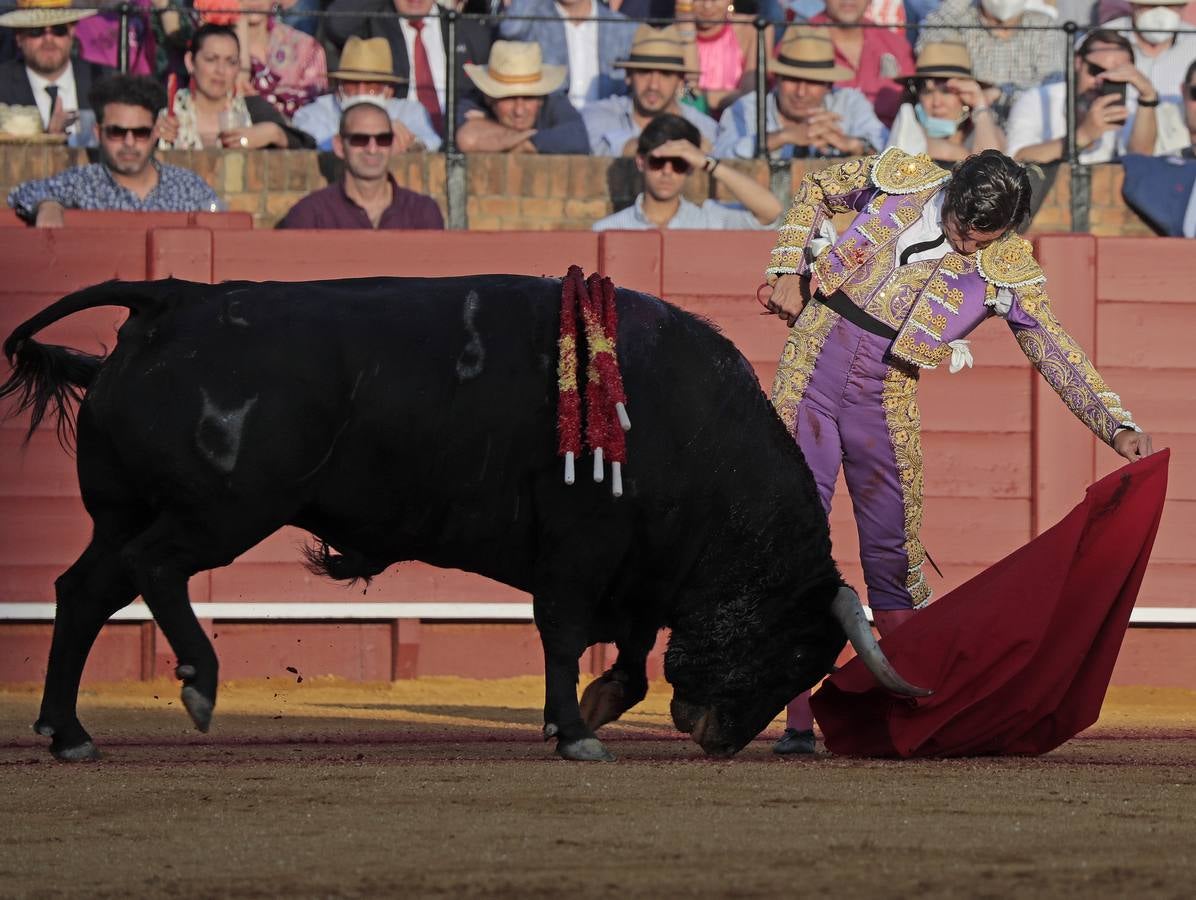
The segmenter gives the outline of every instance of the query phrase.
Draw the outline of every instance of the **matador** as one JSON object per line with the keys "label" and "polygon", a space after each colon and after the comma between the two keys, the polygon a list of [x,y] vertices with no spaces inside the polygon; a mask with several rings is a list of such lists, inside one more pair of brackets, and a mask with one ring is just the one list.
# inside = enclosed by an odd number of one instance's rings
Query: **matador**
{"label": "matador", "polygon": [[[1151,453],[1151,441],[1051,312],[1043,271],[1034,258],[1031,245],[1014,231],[1029,215],[1030,183],[1022,167],[996,150],[972,156],[947,172],[927,158],[892,148],[879,155],[847,162],[806,175],[782,224],[765,276],[774,289],[768,306],[792,325],[774,383],[772,402],[810,465],[824,507],[828,513],[840,466],[855,508],[864,578],[875,624],[883,637],[928,602],[932,594],[922,570],[926,555],[919,537],[923,511],[923,475],[917,390],[920,372],[947,363],[953,372],[972,362],[966,336],[989,316],[1004,317],[1023,352],[1071,410],[1099,438],[1129,460]],[[779,753],[813,753],[814,738],[807,694],[790,703],[785,734],[773,749]],[[855,212],[854,220],[840,237],[830,224],[833,215]]]}

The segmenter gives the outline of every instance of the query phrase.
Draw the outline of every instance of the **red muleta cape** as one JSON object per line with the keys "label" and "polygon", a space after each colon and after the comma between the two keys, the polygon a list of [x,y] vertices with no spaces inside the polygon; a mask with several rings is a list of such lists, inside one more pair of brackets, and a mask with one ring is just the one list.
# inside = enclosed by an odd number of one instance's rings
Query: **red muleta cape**
{"label": "red muleta cape", "polygon": [[881,643],[890,662],[909,682],[935,690],[931,697],[909,700],[883,690],[857,657],[826,680],[811,701],[828,750],[845,755],[910,758],[986,755],[1035,755],[1050,751],[1096,722],[1162,516],[1170,451],[1163,450],[1114,472],[1089,488],[1084,500],[1054,527],[920,612]]}

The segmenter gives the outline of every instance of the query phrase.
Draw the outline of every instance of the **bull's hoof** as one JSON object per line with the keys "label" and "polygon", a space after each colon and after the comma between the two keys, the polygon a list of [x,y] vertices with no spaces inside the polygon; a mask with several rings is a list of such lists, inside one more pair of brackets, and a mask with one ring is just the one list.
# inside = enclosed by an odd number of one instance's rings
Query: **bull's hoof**
{"label": "bull's hoof", "polygon": [[175,674],[177,679],[184,681],[191,681],[196,677],[197,671],[194,666],[187,664],[182,664],[176,667]]}
{"label": "bull's hoof", "polygon": [[585,738],[573,741],[559,741],[557,748],[558,754],[566,759],[585,762],[613,762],[616,758],[607,751],[601,742],[596,738]]}
{"label": "bull's hoof", "polygon": [[102,755],[94,743],[89,740],[81,744],[71,747],[56,747],[52,745],[51,752],[56,759],[66,762],[91,762],[100,760]]}
{"label": "bull's hoof", "polygon": [[48,722],[42,719],[38,719],[33,726],[34,732],[39,735],[45,737],[53,737],[55,733],[55,727]]}
{"label": "bull's hoof", "polygon": [[584,722],[591,731],[595,731],[603,725],[618,719],[628,707],[624,685],[608,675],[604,675],[591,683],[584,692],[580,702],[580,710]]}
{"label": "bull's hoof", "polygon": [[196,727],[201,733],[207,733],[210,728],[214,706],[213,701],[204,696],[199,690],[187,684],[182,688],[181,695],[182,702]]}

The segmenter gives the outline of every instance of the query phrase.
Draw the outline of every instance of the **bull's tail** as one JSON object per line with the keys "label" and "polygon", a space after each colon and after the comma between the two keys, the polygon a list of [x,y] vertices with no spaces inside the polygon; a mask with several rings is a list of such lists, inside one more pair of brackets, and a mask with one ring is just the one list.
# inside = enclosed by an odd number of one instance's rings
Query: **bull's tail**
{"label": "bull's tail", "polygon": [[30,421],[26,442],[40,425],[49,409],[55,419],[59,442],[66,448],[74,444],[75,426],[72,406],[79,403],[107,356],[86,353],[69,347],[42,344],[32,340],[32,335],[63,318],[86,309],[103,306],[117,306],[129,309],[131,315],[152,314],[164,307],[166,297],[172,292],[159,283],[109,281],[68,295],[40,312],[16,328],[4,342],[3,352],[13,371],[0,388],[0,401],[15,398],[15,404],[8,417],[29,411]]}

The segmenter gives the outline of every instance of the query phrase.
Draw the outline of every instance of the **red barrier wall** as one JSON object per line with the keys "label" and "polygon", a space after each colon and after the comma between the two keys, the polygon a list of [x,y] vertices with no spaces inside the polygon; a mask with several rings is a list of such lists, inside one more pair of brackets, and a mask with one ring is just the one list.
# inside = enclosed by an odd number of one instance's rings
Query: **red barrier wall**
{"label": "red barrier wall", "polygon": [[[181,277],[205,281],[239,278],[289,280],[386,274],[427,276],[493,272],[560,275],[571,262],[609,275],[622,285],[657,294],[715,322],[752,362],[767,390],[785,337],[784,326],[761,312],[752,296],[773,235],[753,232],[568,234],[243,231],[173,220],[153,227],[44,231],[7,229],[0,250],[0,335],[69,290],[110,278]],[[1080,499],[1085,486],[1119,462],[1075,421],[1026,362],[1002,323],[992,321],[972,335],[976,367],[953,376],[944,371],[929,372],[922,385],[927,506],[924,540],[945,577],[929,576],[940,595],[1047,528]],[[1196,450],[1196,359],[1184,346],[1196,323],[1189,285],[1195,270],[1183,241],[1047,236],[1037,242],[1058,316],[1094,357],[1114,388],[1175,457],[1166,516],[1139,606],[1191,606],[1196,553],[1189,537],[1196,525],[1196,478],[1185,464]],[[216,623],[212,624],[226,677],[268,674],[292,664],[308,674],[330,673],[369,679],[424,673],[499,674],[540,671],[538,643],[529,625],[441,623]],[[0,426],[0,602],[51,601],[53,581],[86,543],[89,526],[78,499],[72,462],[43,428],[22,452],[22,421]],[[297,563],[302,533],[286,529],[225,568],[196,576],[191,585],[193,601],[526,601],[526,595],[471,575],[414,564],[397,567],[375,580],[366,597],[314,578]],[[152,625],[111,624],[87,671],[90,678],[122,678],[170,671],[169,650]],[[1193,647],[1196,630],[1158,640],[1156,632],[1132,632],[1118,672],[1135,683],[1196,685],[1196,655],[1160,660],[1159,647]],[[35,680],[43,673],[48,625],[0,623],[0,681]],[[121,312],[109,309],[80,314],[42,333],[41,338],[95,352],[112,343]],[[841,491],[831,516],[836,555],[851,581],[861,583],[848,495]],[[600,672],[608,651],[595,647],[589,665]]]}

